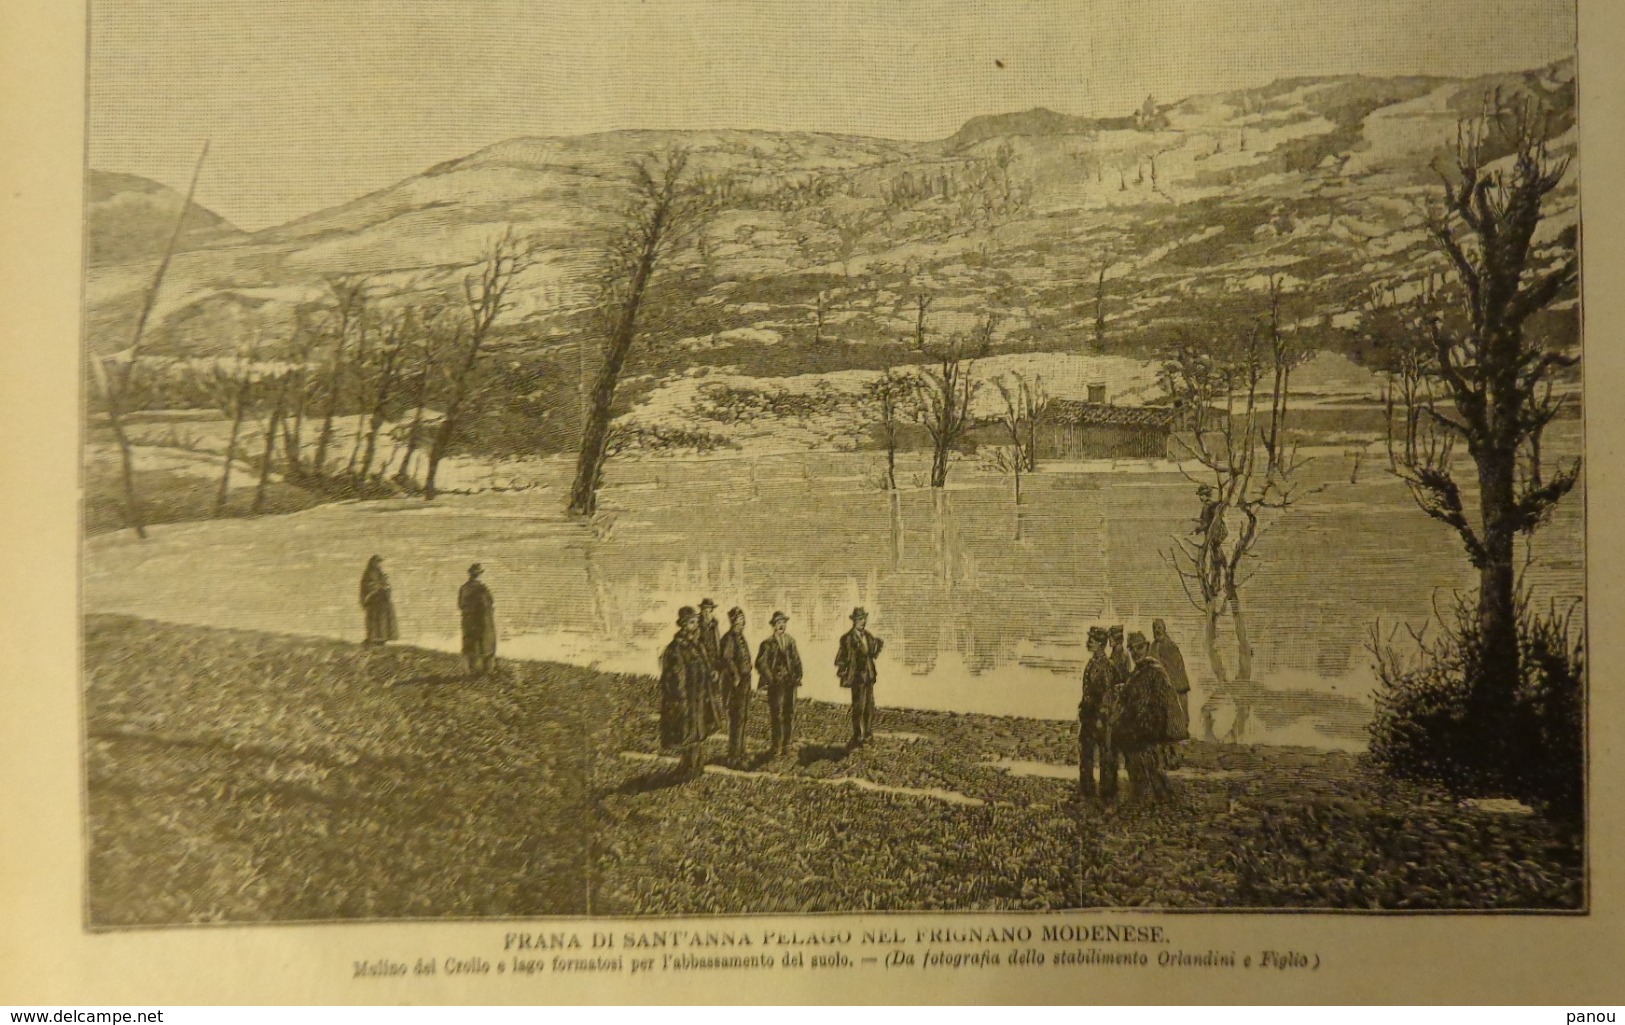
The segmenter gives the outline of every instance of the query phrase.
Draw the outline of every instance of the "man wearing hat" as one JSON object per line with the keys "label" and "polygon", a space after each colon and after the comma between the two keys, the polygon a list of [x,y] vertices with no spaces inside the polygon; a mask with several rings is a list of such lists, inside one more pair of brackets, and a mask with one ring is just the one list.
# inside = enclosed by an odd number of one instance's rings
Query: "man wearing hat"
{"label": "man wearing hat", "polygon": [[[1125,678],[1119,666],[1108,652],[1109,631],[1104,627],[1090,626],[1086,643],[1090,656],[1083,673],[1082,696],[1079,707],[1079,741],[1080,745],[1079,796],[1085,800],[1102,800],[1110,804],[1117,799],[1118,757],[1111,744],[1110,723],[1119,693]],[[1097,754],[1100,768],[1100,780],[1097,788],[1094,772]]]}
{"label": "man wearing hat", "polygon": [[699,639],[705,655],[708,672],[708,684],[706,688],[702,736],[709,737],[723,720],[725,705],[721,683],[721,655],[719,637],[719,625],[714,615],[717,604],[708,596],[699,603]]}
{"label": "man wearing hat", "polygon": [[744,634],[746,615],[740,607],[734,607],[729,611],[730,629],[720,640],[719,680],[729,719],[729,758],[737,763],[745,758],[745,732],[748,720],[752,666],[749,644]]}
{"label": "man wearing hat", "polygon": [[703,763],[702,745],[704,736],[702,732],[703,708],[710,675],[699,636],[699,618],[693,607],[684,606],[678,612],[676,634],[661,654],[661,674],[660,739],[663,747],[680,749],[680,770],[686,775],[699,771]]}
{"label": "man wearing hat", "polygon": [[484,568],[477,562],[468,568],[468,580],[461,586],[458,597],[462,630],[462,647],[471,675],[482,675],[490,671],[494,665],[496,650],[496,632],[493,594],[481,580]]}
{"label": "man wearing hat", "polygon": [[1134,657],[1134,670],[1123,686],[1112,728],[1112,747],[1122,752],[1134,798],[1160,800],[1170,795],[1170,783],[1162,766],[1161,745],[1186,738],[1186,731],[1180,718],[1177,695],[1163,667],[1151,653],[1150,643],[1144,634],[1136,631],[1128,636],[1128,646]]}
{"label": "man wearing hat", "polygon": [[788,754],[793,739],[795,693],[803,681],[803,667],[794,639],[785,631],[789,616],[776,610],[771,617],[772,633],[760,644],[755,664],[759,688],[767,692],[770,707],[771,727],[770,756]]}
{"label": "man wearing hat", "polygon": [[851,690],[851,714],[853,731],[850,746],[859,746],[872,739],[872,723],[875,705],[873,692],[877,677],[875,660],[882,651],[884,641],[866,631],[867,615],[865,608],[857,607],[851,613],[852,628],[840,638],[835,664],[841,687]]}

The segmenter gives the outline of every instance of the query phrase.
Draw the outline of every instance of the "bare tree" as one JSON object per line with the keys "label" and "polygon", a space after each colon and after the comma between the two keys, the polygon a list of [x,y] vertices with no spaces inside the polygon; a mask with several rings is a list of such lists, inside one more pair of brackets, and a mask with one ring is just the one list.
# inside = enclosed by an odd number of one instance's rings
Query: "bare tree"
{"label": "bare tree", "polygon": [[703,225],[708,204],[704,191],[684,179],[689,156],[685,149],[674,148],[659,156],[645,156],[631,161],[629,195],[617,217],[605,252],[605,310],[611,319],[608,343],[599,369],[584,430],[568,507],[573,515],[587,516],[595,513],[604,465],[609,453],[608,446],[615,394],[621,372],[639,332],[641,311],[653,278],[664,257],[688,239]]}
{"label": "bare tree", "polygon": [[243,424],[250,408],[256,383],[258,346],[256,341],[241,349],[232,363],[216,362],[205,374],[205,387],[212,396],[215,404],[230,420],[231,424],[222,462],[222,471],[212,514],[218,518],[224,513],[229,493],[230,480]]}
{"label": "bare tree", "polygon": [[514,279],[534,259],[535,247],[516,238],[510,226],[502,236],[491,243],[477,269],[463,279],[464,308],[467,316],[467,340],[461,359],[453,365],[446,405],[428,455],[424,489],[425,500],[432,500],[436,495],[436,479],[438,468],[455,436],[482,348],[496,319],[508,306],[506,297]]}
{"label": "bare tree", "polygon": [[932,440],[933,452],[930,482],[933,488],[944,488],[948,476],[951,454],[972,424],[971,405],[981,383],[974,378],[974,364],[990,349],[995,323],[990,314],[969,334],[954,333],[941,342],[928,342],[925,323],[929,300],[922,292],[917,301],[915,348],[930,358],[916,376],[911,405],[912,418],[926,429]]}
{"label": "bare tree", "polygon": [[[1201,506],[1191,533],[1176,540],[1168,555],[1191,602],[1204,616],[1204,646],[1219,690],[1240,697],[1252,684],[1253,653],[1242,601],[1242,589],[1252,574],[1248,567],[1268,519],[1277,518],[1304,496],[1295,477],[1306,463],[1286,436],[1291,364],[1297,357],[1295,347],[1279,328],[1279,290],[1272,288],[1269,315],[1247,326],[1237,336],[1212,343],[1197,361],[1175,355],[1165,365],[1165,374],[1188,407],[1218,401],[1223,410],[1205,418],[1208,428],[1179,441],[1186,457],[1181,468],[1196,487]],[[1228,617],[1235,638],[1235,672],[1232,676],[1219,641],[1220,625]]]}
{"label": "bare tree", "polygon": [[460,329],[449,324],[446,308],[440,304],[426,308],[420,319],[415,357],[418,361],[418,371],[413,390],[413,419],[405,431],[404,442],[405,450],[393,478],[396,483],[404,487],[412,483],[411,463],[423,439],[423,429],[432,387],[438,368],[437,363],[443,350],[454,346],[460,338]]}
{"label": "bare tree", "polygon": [[[1542,464],[1541,434],[1559,413],[1564,400],[1553,391],[1554,376],[1577,365],[1580,358],[1557,343],[1548,345],[1525,334],[1529,319],[1575,288],[1578,278],[1577,236],[1572,226],[1544,244],[1536,241],[1548,197],[1563,182],[1569,162],[1549,155],[1547,114],[1531,99],[1509,100],[1497,92],[1487,98],[1484,115],[1458,124],[1454,169],[1441,171],[1443,202],[1428,222],[1432,242],[1448,261],[1458,283],[1421,327],[1428,352],[1427,374],[1449,400],[1449,408],[1428,389],[1412,400],[1437,432],[1435,442],[1405,453],[1397,466],[1421,510],[1455,530],[1480,578],[1477,615],[1484,646],[1482,671],[1469,702],[1492,722],[1510,712],[1519,676],[1515,539],[1532,534],[1578,481],[1579,459],[1551,471]],[[1476,469],[1477,509],[1473,517],[1451,470],[1456,443],[1463,441]]]}
{"label": "bare tree", "polygon": [[1363,306],[1360,333],[1369,348],[1365,362],[1381,379],[1385,426],[1384,441],[1390,470],[1397,474],[1401,466],[1412,467],[1425,460],[1421,449],[1438,443],[1441,428],[1423,414],[1424,407],[1443,399],[1433,364],[1429,327],[1439,297],[1430,273],[1425,288],[1414,297],[1403,300],[1395,286],[1372,290]]}
{"label": "bare tree", "polygon": [[319,329],[310,323],[307,309],[296,314],[292,352],[292,372],[287,384],[288,398],[291,406],[282,419],[282,435],[285,471],[288,476],[296,478],[303,473],[303,426],[311,394],[309,379],[310,369],[310,355],[320,334]]}
{"label": "bare tree", "polygon": [[318,478],[326,477],[328,452],[333,438],[333,427],[343,392],[346,350],[351,336],[361,331],[366,309],[366,279],[360,276],[336,275],[326,279],[332,302],[325,324],[326,330],[334,340],[325,384],[326,400],[312,464],[312,474]]}
{"label": "bare tree", "polygon": [[380,347],[377,353],[378,370],[370,406],[370,421],[365,436],[365,445],[358,476],[364,480],[370,473],[376,454],[378,437],[387,413],[397,377],[397,367],[406,339],[415,332],[417,319],[416,309],[409,307],[381,325],[382,335]]}
{"label": "bare tree", "polygon": [[290,389],[298,371],[290,368],[279,371],[273,376],[274,386],[269,380],[266,384],[272,396],[263,432],[263,442],[259,462],[259,474],[252,507],[253,514],[262,513],[265,503],[274,459],[279,427],[286,416]]}
{"label": "bare tree", "polygon": [[1007,456],[998,460],[1000,468],[1012,476],[1014,484],[1014,501],[1018,505],[1022,502],[1021,475],[1037,469],[1037,426],[1048,404],[1041,376],[1029,381],[1019,373],[1012,372],[993,380],[1002,400],[1000,420],[1009,441]]}
{"label": "bare tree", "polygon": [[889,367],[868,384],[860,400],[867,413],[868,420],[879,429],[886,454],[886,476],[888,491],[897,492],[896,471],[896,456],[898,444],[898,431],[913,389],[915,385],[910,375],[894,367]]}
{"label": "bare tree", "polygon": [[108,420],[120,452],[126,520],[141,540],[146,538],[145,519],[136,488],[133,446],[124,427],[123,417],[133,399],[131,384],[144,340],[145,329],[192,206],[195,189],[210,146],[206,140],[201,150],[189,185],[178,212],[173,230],[155,272],[153,283],[146,293],[134,328],[132,342],[123,359],[108,366],[108,361],[101,361],[94,365],[96,379],[101,382]]}

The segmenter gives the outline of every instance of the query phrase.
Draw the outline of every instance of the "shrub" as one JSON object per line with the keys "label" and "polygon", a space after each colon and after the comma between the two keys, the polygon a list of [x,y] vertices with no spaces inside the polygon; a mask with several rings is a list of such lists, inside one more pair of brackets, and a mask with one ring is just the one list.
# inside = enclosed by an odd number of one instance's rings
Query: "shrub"
{"label": "shrub", "polygon": [[1459,597],[1451,613],[1438,615],[1439,636],[1430,640],[1424,631],[1413,634],[1416,649],[1407,656],[1374,629],[1371,645],[1379,682],[1370,751],[1376,764],[1395,777],[1438,785],[1457,796],[1508,797],[1523,801],[1552,817],[1577,823],[1584,806],[1584,634],[1573,618],[1573,608],[1561,612],[1554,603],[1544,614],[1532,608],[1525,594],[1518,605],[1519,687],[1508,715],[1488,715],[1470,699],[1483,674],[1484,643],[1474,607]]}

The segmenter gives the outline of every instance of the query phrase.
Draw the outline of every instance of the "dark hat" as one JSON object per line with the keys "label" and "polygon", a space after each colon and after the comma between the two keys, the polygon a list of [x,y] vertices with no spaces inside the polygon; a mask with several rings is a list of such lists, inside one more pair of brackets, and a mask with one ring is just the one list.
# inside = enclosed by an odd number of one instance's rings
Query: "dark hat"
{"label": "dark hat", "polygon": [[1123,635],[1124,629],[1123,625],[1114,625],[1109,628],[1109,633],[1111,636],[1120,637]]}
{"label": "dark hat", "polygon": [[1131,648],[1149,644],[1148,640],[1143,632],[1136,631],[1128,635],[1127,642]]}
{"label": "dark hat", "polygon": [[741,607],[735,606],[728,611],[728,617],[731,619],[742,617],[745,615],[744,611]]}
{"label": "dark hat", "polygon": [[474,576],[479,575],[483,573],[483,568],[481,564],[476,562],[470,565],[468,569],[469,575]]}
{"label": "dark hat", "polygon": [[1088,639],[1091,641],[1105,641],[1108,637],[1108,632],[1106,628],[1097,626],[1091,626],[1088,630]]}
{"label": "dark hat", "polygon": [[790,617],[781,611],[775,611],[772,615],[770,621],[771,623],[776,624],[782,622],[788,622]]}
{"label": "dark hat", "polygon": [[677,616],[677,621],[680,624],[686,621],[696,619],[698,614],[694,608],[690,606],[684,606],[679,609]]}
{"label": "dark hat", "polygon": [[867,618],[868,614],[862,606],[854,608],[849,618],[853,620],[856,620],[860,618]]}
{"label": "dark hat", "polygon": [[707,597],[700,602],[700,609],[713,609],[717,607],[716,603],[711,598]]}

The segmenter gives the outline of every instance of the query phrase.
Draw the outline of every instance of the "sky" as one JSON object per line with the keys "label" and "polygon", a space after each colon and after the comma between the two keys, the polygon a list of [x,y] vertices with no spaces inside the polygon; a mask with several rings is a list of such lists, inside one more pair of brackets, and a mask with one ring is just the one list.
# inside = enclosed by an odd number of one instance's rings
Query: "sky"
{"label": "sky", "polygon": [[197,200],[246,230],[269,226],[354,198],[490,144],[522,135],[568,135],[627,128],[737,128],[826,131],[916,140],[945,138],[972,116],[1046,107],[1069,114],[1126,114],[1151,94],[1164,102],[1306,74],[1468,75],[1541,66],[1575,52],[1574,0],[91,0],[88,156],[92,168],[139,174],[183,190],[204,140],[211,145]]}

